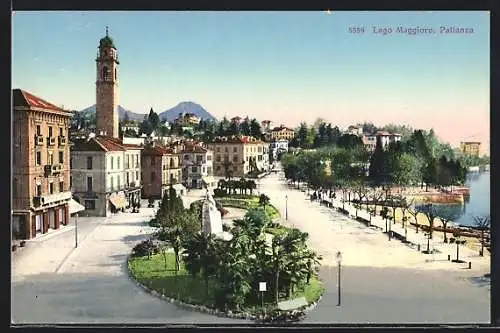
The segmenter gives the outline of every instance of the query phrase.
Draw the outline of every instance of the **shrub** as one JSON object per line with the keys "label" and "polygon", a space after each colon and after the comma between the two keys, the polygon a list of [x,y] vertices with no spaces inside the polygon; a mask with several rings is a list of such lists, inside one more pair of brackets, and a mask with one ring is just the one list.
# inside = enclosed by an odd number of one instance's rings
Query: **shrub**
{"label": "shrub", "polygon": [[143,241],[138,244],[133,248],[132,252],[132,256],[137,257],[147,256],[152,254],[156,254],[160,252],[160,249],[159,244],[150,239]]}
{"label": "shrub", "polygon": [[214,194],[214,197],[222,197],[227,196],[227,191],[223,189],[218,189],[218,188],[213,190]]}
{"label": "shrub", "polygon": [[156,218],[152,218],[148,223],[149,226],[152,227],[159,227],[160,225],[157,220]]}

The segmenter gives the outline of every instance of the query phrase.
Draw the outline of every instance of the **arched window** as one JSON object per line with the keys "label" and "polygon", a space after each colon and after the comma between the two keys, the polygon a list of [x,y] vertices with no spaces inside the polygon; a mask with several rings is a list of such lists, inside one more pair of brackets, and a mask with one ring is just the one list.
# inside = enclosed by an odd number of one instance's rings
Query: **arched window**
{"label": "arched window", "polygon": [[114,73],[115,71],[114,75],[115,73],[114,78],[116,81],[117,79],[117,70],[115,67]]}
{"label": "arched window", "polygon": [[102,69],[102,79],[104,80],[108,80],[109,78],[109,68],[106,66],[105,65]]}

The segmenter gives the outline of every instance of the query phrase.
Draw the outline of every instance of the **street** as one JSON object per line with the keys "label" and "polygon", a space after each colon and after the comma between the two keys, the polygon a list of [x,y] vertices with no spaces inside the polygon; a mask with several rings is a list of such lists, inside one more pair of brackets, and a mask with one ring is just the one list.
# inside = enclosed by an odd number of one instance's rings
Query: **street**
{"label": "street", "polygon": [[[309,234],[311,247],[323,256],[320,275],[325,284],[327,291],[316,308],[307,314],[305,322],[310,323],[481,323],[490,323],[490,295],[489,286],[470,282],[478,280],[479,272],[468,270],[449,262],[437,260],[429,262],[426,256],[397,241],[388,242],[386,236],[380,231],[369,228],[330,209],[309,200],[304,193],[285,184],[281,173],[272,174],[261,180],[261,191],[269,196],[273,205],[279,209],[282,215],[281,222],[289,226],[294,226]],[[342,288],[342,305],[337,307],[337,266],[335,255],[337,251],[342,251],[343,256],[341,284]],[[288,220],[285,220],[285,210],[288,210]]]}
{"label": "street", "polygon": [[151,230],[143,224],[154,213],[152,208],[142,208],[140,214],[124,213],[108,218],[79,218],[79,246],[74,251],[74,229],[62,232],[46,240],[38,242],[29,242],[28,246],[14,255],[12,275],[12,322],[37,324],[48,323],[182,323],[186,324],[199,323],[240,323],[245,321],[219,317],[182,309],[146,292],[128,278],[126,264],[126,258],[135,244],[144,239]]}

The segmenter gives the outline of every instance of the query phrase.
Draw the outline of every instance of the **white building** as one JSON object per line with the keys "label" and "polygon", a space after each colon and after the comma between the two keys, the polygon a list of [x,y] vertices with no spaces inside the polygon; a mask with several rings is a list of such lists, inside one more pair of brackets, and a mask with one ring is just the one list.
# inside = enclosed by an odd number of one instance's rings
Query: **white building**
{"label": "white building", "polygon": [[206,185],[211,187],[214,186],[215,180],[213,177],[213,152],[206,148],[195,142],[186,141],[182,145],[182,175],[183,183],[187,185],[190,188],[195,188],[199,189]]}
{"label": "white building", "polygon": [[364,135],[362,138],[365,147],[368,151],[372,152],[376,149],[377,138],[381,139],[382,148],[385,149],[389,146],[390,143],[395,142],[400,142],[402,137],[401,134],[395,133],[391,133],[384,131],[379,131],[374,134],[368,135]]}
{"label": "white building", "polygon": [[104,136],[98,136],[85,139],[76,139],[71,149],[71,188],[75,198],[85,207],[84,214],[88,216],[109,216],[113,213],[128,207],[134,202],[138,202],[140,198],[141,184],[138,169],[140,165],[140,147],[127,147],[118,143],[118,139]]}
{"label": "white building", "polygon": [[288,140],[283,139],[281,140],[280,140],[273,142],[270,143],[270,150],[273,155],[274,160],[276,160],[279,154],[288,152],[288,144],[289,144]]}

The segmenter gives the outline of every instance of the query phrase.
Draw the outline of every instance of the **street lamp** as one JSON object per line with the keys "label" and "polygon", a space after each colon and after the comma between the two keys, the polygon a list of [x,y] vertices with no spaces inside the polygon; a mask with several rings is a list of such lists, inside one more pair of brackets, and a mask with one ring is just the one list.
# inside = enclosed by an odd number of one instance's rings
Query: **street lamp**
{"label": "street lamp", "polygon": [[336,255],[336,258],[338,266],[338,302],[337,306],[341,306],[341,268],[342,254],[339,250]]}
{"label": "street lamp", "polygon": [[289,196],[285,195],[285,219],[288,220],[288,197]]}
{"label": "street lamp", "polygon": [[78,246],[78,213],[76,213],[75,216],[75,248],[79,247]]}

